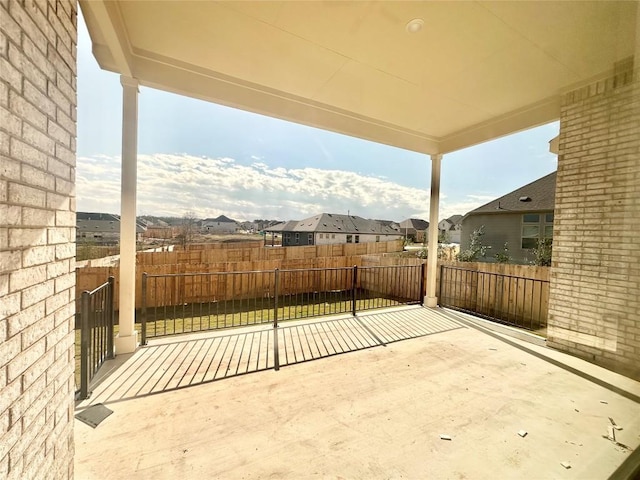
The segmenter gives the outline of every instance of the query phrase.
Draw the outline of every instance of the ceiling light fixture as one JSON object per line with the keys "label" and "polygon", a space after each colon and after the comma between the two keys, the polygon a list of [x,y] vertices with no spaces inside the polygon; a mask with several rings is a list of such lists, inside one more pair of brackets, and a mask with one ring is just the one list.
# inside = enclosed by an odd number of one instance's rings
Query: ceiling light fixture
{"label": "ceiling light fixture", "polygon": [[417,18],[408,22],[405,28],[407,32],[411,34],[420,32],[423,29],[424,25],[424,20],[419,18]]}

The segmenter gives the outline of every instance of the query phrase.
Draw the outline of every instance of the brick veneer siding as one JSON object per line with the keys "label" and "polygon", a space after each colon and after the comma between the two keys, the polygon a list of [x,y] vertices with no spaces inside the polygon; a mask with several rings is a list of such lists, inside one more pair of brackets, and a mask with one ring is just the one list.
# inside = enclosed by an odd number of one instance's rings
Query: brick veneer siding
{"label": "brick veneer siding", "polygon": [[0,479],[60,479],[73,477],[74,309],[75,204],[76,80],[76,2],[64,0],[34,1],[0,0],[0,450]]}
{"label": "brick veneer siding", "polygon": [[572,353],[640,380],[640,108],[640,72],[630,69],[607,79],[565,95],[562,104],[560,130],[548,341],[549,345]]}

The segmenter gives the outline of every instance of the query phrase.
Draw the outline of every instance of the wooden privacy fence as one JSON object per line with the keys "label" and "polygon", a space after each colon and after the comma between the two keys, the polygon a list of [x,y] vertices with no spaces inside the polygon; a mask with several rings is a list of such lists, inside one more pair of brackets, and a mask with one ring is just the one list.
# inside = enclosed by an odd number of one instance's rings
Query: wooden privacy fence
{"label": "wooden privacy fence", "polygon": [[309,259],[329,257],[344,257],[379,254],[402,251],[403,247],[402,239],[393,241],[352,244],[317,245],[289,247],[279,247],[247,246],[243,243],[214,244],[226,246],[216,248],[210,247],[198,249],[191,249],[189,245],[187,250],[177,249],[170,252],[138,252],[137,257],[137,266],[180,264],[202,264],[232,262],[283,261]]}
{"label": "wooden privacy fence", "polygon": [[439,269],[438,290],[437,294],[440,305],[461,310],[483,317],[531,330],[540,330],[546,328],[548,312],[549,292],[549,267],[476,263],[456,263],[454,264],[442,264]]}
{"label": "wooden privacy fence", "polygon": [[180,245],[175,245],[173,250],[180,251],[210,250],[215,250],[236,249],[240,248],[251,249],[260,248],[264,247],[264,240],[252,240],[250,241],[227,241],[211,243],[191,243],[184,246]]}
{"label": "wooden privacy fence", "polygon": [[[421,266],[426,260],[383,255],[399,247],[396,241],[364,244],[351,244],[274,248],[231,248],[230,244],[205,250],[147,253],[139,254],[136,272],[136,309],[141,307],[142,274],[161,276],[180,274],[179,278],[163,280],[164,284],[156,283],[155,287],[166,291],[153,291],[153,298],[169,298],[174,304],[198,302],[202,300],[202,288],[208,288],[215,292],[220,301],[248,298],[255,296],[269,298],[273,289],[268,280],[256,277],[250,281],[240,276],[217,277],[206,286],[194,274],[211,274],[224,272],[281,271],[297,270],[296,276],[282,275],[280,290],[285,295],[296,295],[308,292],[344,290],[345,280],[341,274],[319,273],[314,270],[347,269],[356,266],[360,268],[357,288],[374,291],[381,283],[375,270],[367,271],[366,267],[393,266]],[[535,330],[545,327],[547,322],[549,291],[549,267],[479,263],[439,262],[436,289],[440,304],[504,322]],[[77,299],[83,290],[91,290],[113,275],[117,284],[114,293],[115,309],[119,304],[119,269],[115,267],[86,267],[77,269]],[[400,281],[385,287],[384,295],[401,298],[414,296],[415,292],[408,293],[407,289],[416,288],[416,282]],[[224,258],[228,260],[213,262],[202,262],[202,259]],[[193,263],[178,255],[193,255]],[[151,259],[149,263],[141,263],[147,258]],[[173,263],[178,259],[186,260],[180,263]],[[369,250],[379,250],[375,255]]]}
{"label": "wooden privacy fence", "polygon": [[275,274],[278,270],[279,276],[277,291],[280,296],[291,296],[324,292],[343,292],[354,289],[389,298],[420,300],[423,288],[424,266],[379,266],[359,267],[352,262],[351,266],[285,269],[222,271],[180,273],[142,272],[141,297],[146,297],[146,307],[170,307],[188,304],[218,302],[264,298],[272,298],[276,289]]}
{"label": "wooden privacy fence", "polygon": [[350,312],[354,317],[357,311],[407,304],[421,303],[424,295],[424,265],[411,266],[342,267],[332,268],[222,272],[174,274],[142,275],[142,283],[140,320],[142,324],[143,344],[148,337],[274,322],[275,329],[279,320],[288,320]]}
{"label": "wooden privacy fence", "polygon": [[[231,262],[208,264],[177,264],[136,266],[136,309],[141,307],[141,297],[142,275],[145,271],[150,275],[190,274],[230,272],[240,272],[270,270],[278,268],[282,270],[300,270],[338,268],[357,266],[362,266],[362,256],[349,256],[347,257],[330,257],[303,259],[236,262]],[[119,269],[115,267],[85,267],[76,270],[76,298],[79,298],[83,290],[91,290],[97,285],[101,284],[111,275],[115,277],[116,284],[115,295],[115,309],[119,309]],[[172,291],[183,291],[184,298],[188,298],[197,286],[188,283],[194,281],[184,278],[179,286],[168,281],[166,288]],[[243,294],[242,286],[233,291],[239,295]],[[306,282],[310,282],[313,275],[309,274],[309,279],[300,280]]]}

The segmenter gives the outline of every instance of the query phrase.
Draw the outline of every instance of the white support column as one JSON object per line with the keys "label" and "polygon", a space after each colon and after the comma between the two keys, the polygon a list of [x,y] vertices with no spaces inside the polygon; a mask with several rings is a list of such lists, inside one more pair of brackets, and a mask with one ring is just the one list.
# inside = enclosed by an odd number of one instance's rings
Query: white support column
{"label": "white support column", "polygon": [[134,352],[138,345],[137,333],[135,329],[135,296],[136,274],[136,216],[137,204],[136,200],[137,178],[137,138],[138,116],[138,80],[129,77],[121,76],[121,82],[123,89],[123,122],[122,145],[121,200],[120,243],[119,300],[119,332],[115,340],[115,348],[117,354]]}
{"label": "white support column", "polygon": [[439,207],[440,175],[442,155],[438,154],[436,155],[431,155],[431,178],[430,201],[430,216],[429,221],[428,244],[427,271],[425,305],[428,307],[437,307],[436,286],[437,265],[438,243],[438,227]]}

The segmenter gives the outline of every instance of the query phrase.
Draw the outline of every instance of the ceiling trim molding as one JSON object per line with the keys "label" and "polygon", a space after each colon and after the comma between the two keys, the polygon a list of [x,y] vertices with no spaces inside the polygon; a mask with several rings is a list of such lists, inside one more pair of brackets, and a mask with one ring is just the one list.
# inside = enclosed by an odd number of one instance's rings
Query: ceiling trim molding
{"label": "ceiling trim molding", "polygon": [[[88,24],[91,23],[95,28],[99,28],[106,44],[103,46],[109,53],[114,63],[110,69],[130,78],[134,76],[133,63],[131,45],[124,24],[118,3],[116,2],[107,2],[100,0],[79,0],[82,10]],[[95,49],[96,43],[92,37],[92,42]],[[90,33],[93,28],[89,28]]]}
{"label": "ceiling trim molding", "polygon": [[549,123],[558,119],[560,115],[561,95],[555,95],[542,101],[491,119],[443,138],[440,143],[440,153],[449,153],[501,137]]}

